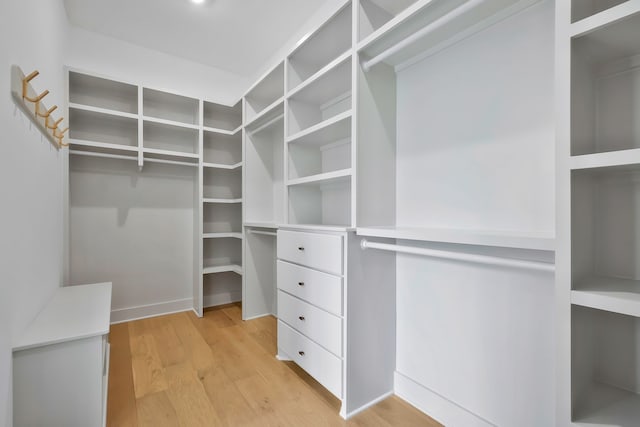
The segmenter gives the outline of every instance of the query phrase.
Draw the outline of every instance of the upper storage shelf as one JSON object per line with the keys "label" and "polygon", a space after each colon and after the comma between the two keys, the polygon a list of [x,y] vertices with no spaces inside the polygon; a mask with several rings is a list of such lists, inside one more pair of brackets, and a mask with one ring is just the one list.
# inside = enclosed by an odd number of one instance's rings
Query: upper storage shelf
{"label": "upper storage shelf", "polygon": [[228,134],[235,134],[242,125],[242,102],[238,101],[234,106],[228,106],[204,101],[204,127],[213,131],[218,130]]}
{"label": "upper storage shelf", "polygon": [[351,48],[352,44],[352,7],[350,2],[339,11],[320,28],[312,34],[289,56],[287,86],[288,91],[292,90],[322,69],[327,65]]}
{"label": "upper storage shelf", "polygon": [[[389,20],[358,44],[358,50],[366,60],[363,66],[365,70],[381,62],[394,66],[402,64],[418,55],[426,55],[468,37],[541,0],[419,0]],[[374,1],[377,6],[386,5],[387,17],[395,12],[408,2]],[[391,4],[398,5],[391,8]],[[366,4],[374,2],[370,0]]]}
{"label": "upper storage shelf", "polygon": [[637,125],[640,108],[640,39],[637,34],[640,27],[640,2],[634,2],[636,12],[629,16],[596,26],[589,30],[575,36],[572,41],[571,116],[571,154],[575,156],[634,149],[640,148],[640,129]]}
{"label": "upper storage shelf", "polygon": [[144,116],[153,119],[159,119],[163,121],[196,126],[200,124],[199,115],[199,101],[196,99],[155,90],[147,88],[143,88],[143,108]]}
{"label": "upper storage shelf", "polygon": [[80,108],[90,109],[95,110],[100,109],[119,113],[138,114],[138,90],[137,86],[97,77],[84,74],[77,72],[69,71],[69,103],[74,104]]}
{"label": "upper storage shelf", "polygon": [[246,114],[246,124],[251,123],[254,119],[258,119],[262,114],[267,113],[278,104],[284,95],[284,63],[281,63],[250,89],[245,96]]}

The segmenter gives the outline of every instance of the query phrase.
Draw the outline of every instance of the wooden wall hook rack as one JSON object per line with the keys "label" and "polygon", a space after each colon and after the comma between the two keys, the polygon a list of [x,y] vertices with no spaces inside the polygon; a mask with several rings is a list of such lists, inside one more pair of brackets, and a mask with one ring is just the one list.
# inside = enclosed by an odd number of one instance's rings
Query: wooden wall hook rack
{"label": "wooden wall hook rack", "polygon": [[28,75],[25,75],[18,65],[13,65],[11,72],[11,81],[12,95],[16,104],[57,149],[70,145],[63,142],[64,134],[68,131],[68,127],[63,130],[59,129],[61,122],[65,119],[61,118],[56,120],[52,117],[52,113],[58,108],[56,104],[49,109],[43,104],[43,100],[50,92],[46,90],[40,93],[36,91],[30,83],[39,75],[39,71],[34,71]]}

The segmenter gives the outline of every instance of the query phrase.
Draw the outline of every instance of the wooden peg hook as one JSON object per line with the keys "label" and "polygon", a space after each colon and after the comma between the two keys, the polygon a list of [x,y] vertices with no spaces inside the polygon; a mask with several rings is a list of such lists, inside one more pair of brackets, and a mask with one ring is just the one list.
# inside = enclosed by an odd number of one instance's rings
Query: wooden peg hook
{"label": "wooden peg hook", "polygon": [[55,132],[55,129],[57,129],[59,125],[63,120],[63,118],[61,118],[59,119],[53,123],[53,126],[49,126],[48,121],[47,119],[46,127],[49,129],[53,129]]}
{"label": "wooden peg hook", "polygon": [[49,109],[43,113],[40,113],[39,110],[38,105],[36,108],[36,113],[39,117],[48,118],[52,113],[54,111],[58,108],[56,104]]}

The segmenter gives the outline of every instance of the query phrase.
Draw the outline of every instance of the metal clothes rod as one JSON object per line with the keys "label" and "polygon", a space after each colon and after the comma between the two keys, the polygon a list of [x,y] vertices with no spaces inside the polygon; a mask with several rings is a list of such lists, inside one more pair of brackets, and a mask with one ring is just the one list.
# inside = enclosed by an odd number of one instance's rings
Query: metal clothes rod
{"label": "metal clothes rod", "polygon": [[521,260],[492,256],[461,253],[439,250],[420,248],[390,244],[370,242],[366,239],[361,239],[361,249],[375,249],[437,258],[455,260],[483,264],[508,267],[528,269],[550,272],[555,272],[555,265],[546,262]]}
{"label": "metal clothes rod", "polygon": [[175,165],[179,165],[193,167],[198,167],[198,165],[199,164],[186,162],[169,160],[151,158],[147,158],[143,160],[146,162],[155,163],[166,164]]}
{"label": "metal clothes rod", "polygon": [[72,155],[79,155],[93,157],[108,158],[128,160],[137,161],[137,156],[130,156],[110,154],[104,153],[89,152],[85,151],[71,150],[68,152]]}
{"label": "metal clothes rod", "polygon": [[372,58],[363,63],[363,68],[365,72],[369,72],[372,67],[388,58],[406,47],[437,29],[447,24],[459,16],[465,13],[475,7],[484,2],[486,0],[469,0],[469,1],[434,21]]}
{"label": "metal clothes rod", "polygon": [[247,230],[252,234],[262,235],[273,236],[277,236],[277,234],[276,232],[272,232],[256,230]]}
{"label": "metal clothes rod", "polygon": [[254,130],[250,130],[249,132],[250,134],[254,134],[263,130],[267,128],[284,118],[284,114],[281,114],[265,123]]}

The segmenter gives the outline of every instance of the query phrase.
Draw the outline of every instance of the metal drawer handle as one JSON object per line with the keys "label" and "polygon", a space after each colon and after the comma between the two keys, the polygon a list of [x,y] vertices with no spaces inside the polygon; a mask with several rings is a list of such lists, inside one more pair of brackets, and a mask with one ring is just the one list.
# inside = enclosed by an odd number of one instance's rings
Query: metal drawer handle
{"label": "metal drawer handle", "polygon": [[300,351],[298,352],[300,356],[304,356],[305,354],[305,352],[304,351]]}
{"label": "metal drawer handle", "polygon": [[301,246],[302,247],[298,247],[299,252],[300,251],[304,251],[305,249],[305,248]]}
{"label": "metal drawer handle", "polygon": [[303,286],[306,284],[303,282],[298,282],[298,286]]}
{"label": "metal drawer handle", "polygon": [[304,316],[299,316],[299,320],[304,321],[306,320]]}

